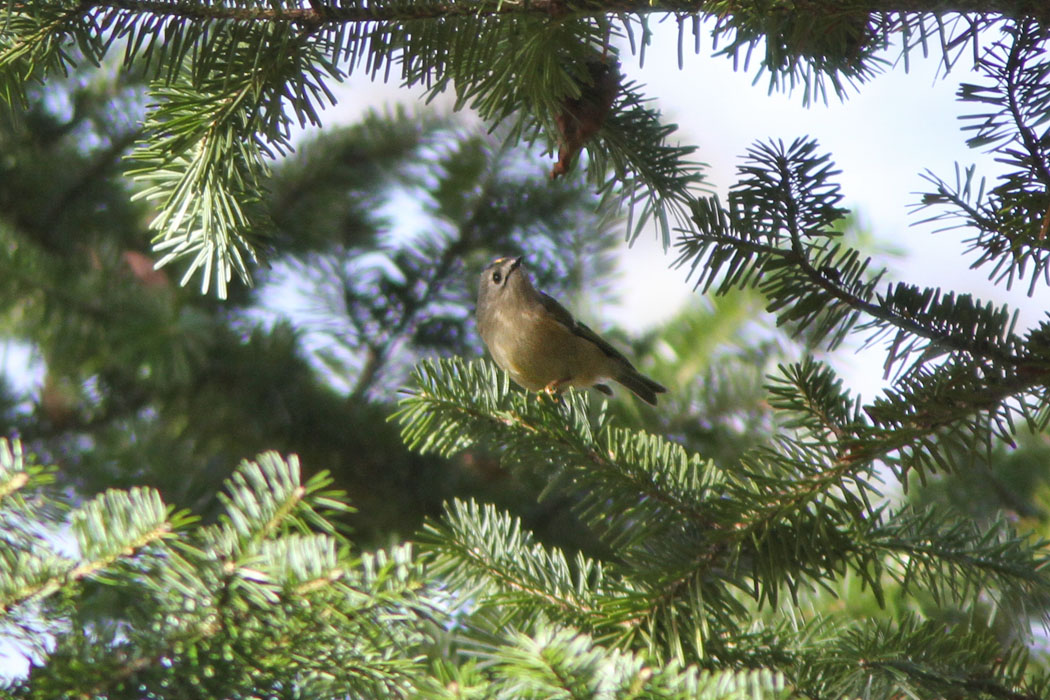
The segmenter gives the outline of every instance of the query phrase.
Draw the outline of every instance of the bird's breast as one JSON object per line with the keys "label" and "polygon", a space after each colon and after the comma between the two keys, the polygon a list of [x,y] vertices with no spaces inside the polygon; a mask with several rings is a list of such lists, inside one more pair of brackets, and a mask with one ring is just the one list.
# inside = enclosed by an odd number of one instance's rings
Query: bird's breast
{"label": "bird's breast", "polygon": [[609,359],[595,344],[579,336],[540,307],[511,315],[497,311],[492,317],[488,332],[482,336],[494,360],[519,384],[530,390],[538,391],[553,383],[583,387],[592,385],[608,375]]}

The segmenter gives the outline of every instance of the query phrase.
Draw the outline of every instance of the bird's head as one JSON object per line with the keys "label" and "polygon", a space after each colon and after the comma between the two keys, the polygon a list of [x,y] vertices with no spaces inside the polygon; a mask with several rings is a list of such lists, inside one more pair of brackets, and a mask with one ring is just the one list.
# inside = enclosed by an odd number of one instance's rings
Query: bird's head
{"label": "bird's head", "polygon": [[479,282],[478,305],[479,313],[485,313],[496,305],[511,303],[528,299],[536,294],[522,264],[523,257],[505,257],[497,259],[488,265],[481,274]]}

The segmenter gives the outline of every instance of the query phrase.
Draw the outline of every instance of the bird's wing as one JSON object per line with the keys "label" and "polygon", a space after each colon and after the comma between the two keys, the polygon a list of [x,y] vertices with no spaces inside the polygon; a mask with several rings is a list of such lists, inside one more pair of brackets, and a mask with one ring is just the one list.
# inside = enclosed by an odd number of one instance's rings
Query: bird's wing
{"label": "bird's wing", "polygon": [[545,293],[539,291],[539,296],[544,309],[560,323],[573,332],[578,324],[569,311],[553,298]]}
{"label": "bird's wing", "polygon": [[629,367],[633,367],[627,358],[587,326],[575,320],[569,311],[553,298],[545,293],[539,292],[540,298],[545,310],[549,313],[560,323],[567,327],[572,333],[593,343],[608,356],[623,362]]}

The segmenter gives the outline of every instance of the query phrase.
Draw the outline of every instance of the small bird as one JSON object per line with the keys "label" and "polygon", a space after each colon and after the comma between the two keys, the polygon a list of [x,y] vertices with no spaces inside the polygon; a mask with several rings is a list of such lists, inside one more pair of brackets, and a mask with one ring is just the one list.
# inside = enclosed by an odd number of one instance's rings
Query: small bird
{"label": "small bird", "polygon": [[522,257],[494,260],[481,274],[476,315],[480,334],[496,363],[507,372],[516,383],[529,390],[556,395],[566,387],[593,387],[607,394],[613,394],[609,387],[598,382],[607,379],[619,382],[648,404],[657,405],[656,394],[666,392],[666,388],[638,372],[625,356],[585,325],[575,320],[570,313],[554,299],[534,288],[522,264]]}

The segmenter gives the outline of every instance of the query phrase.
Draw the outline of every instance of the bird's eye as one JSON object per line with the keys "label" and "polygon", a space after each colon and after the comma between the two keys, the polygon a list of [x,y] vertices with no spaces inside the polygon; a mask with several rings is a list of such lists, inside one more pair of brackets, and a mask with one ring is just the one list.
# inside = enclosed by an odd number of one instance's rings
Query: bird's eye
{"label": "bird's eye", "polygon": [[497,270],[492,273],[492,279],[494,283],[498,284],[501,282],[502,278],[501,272]]}

